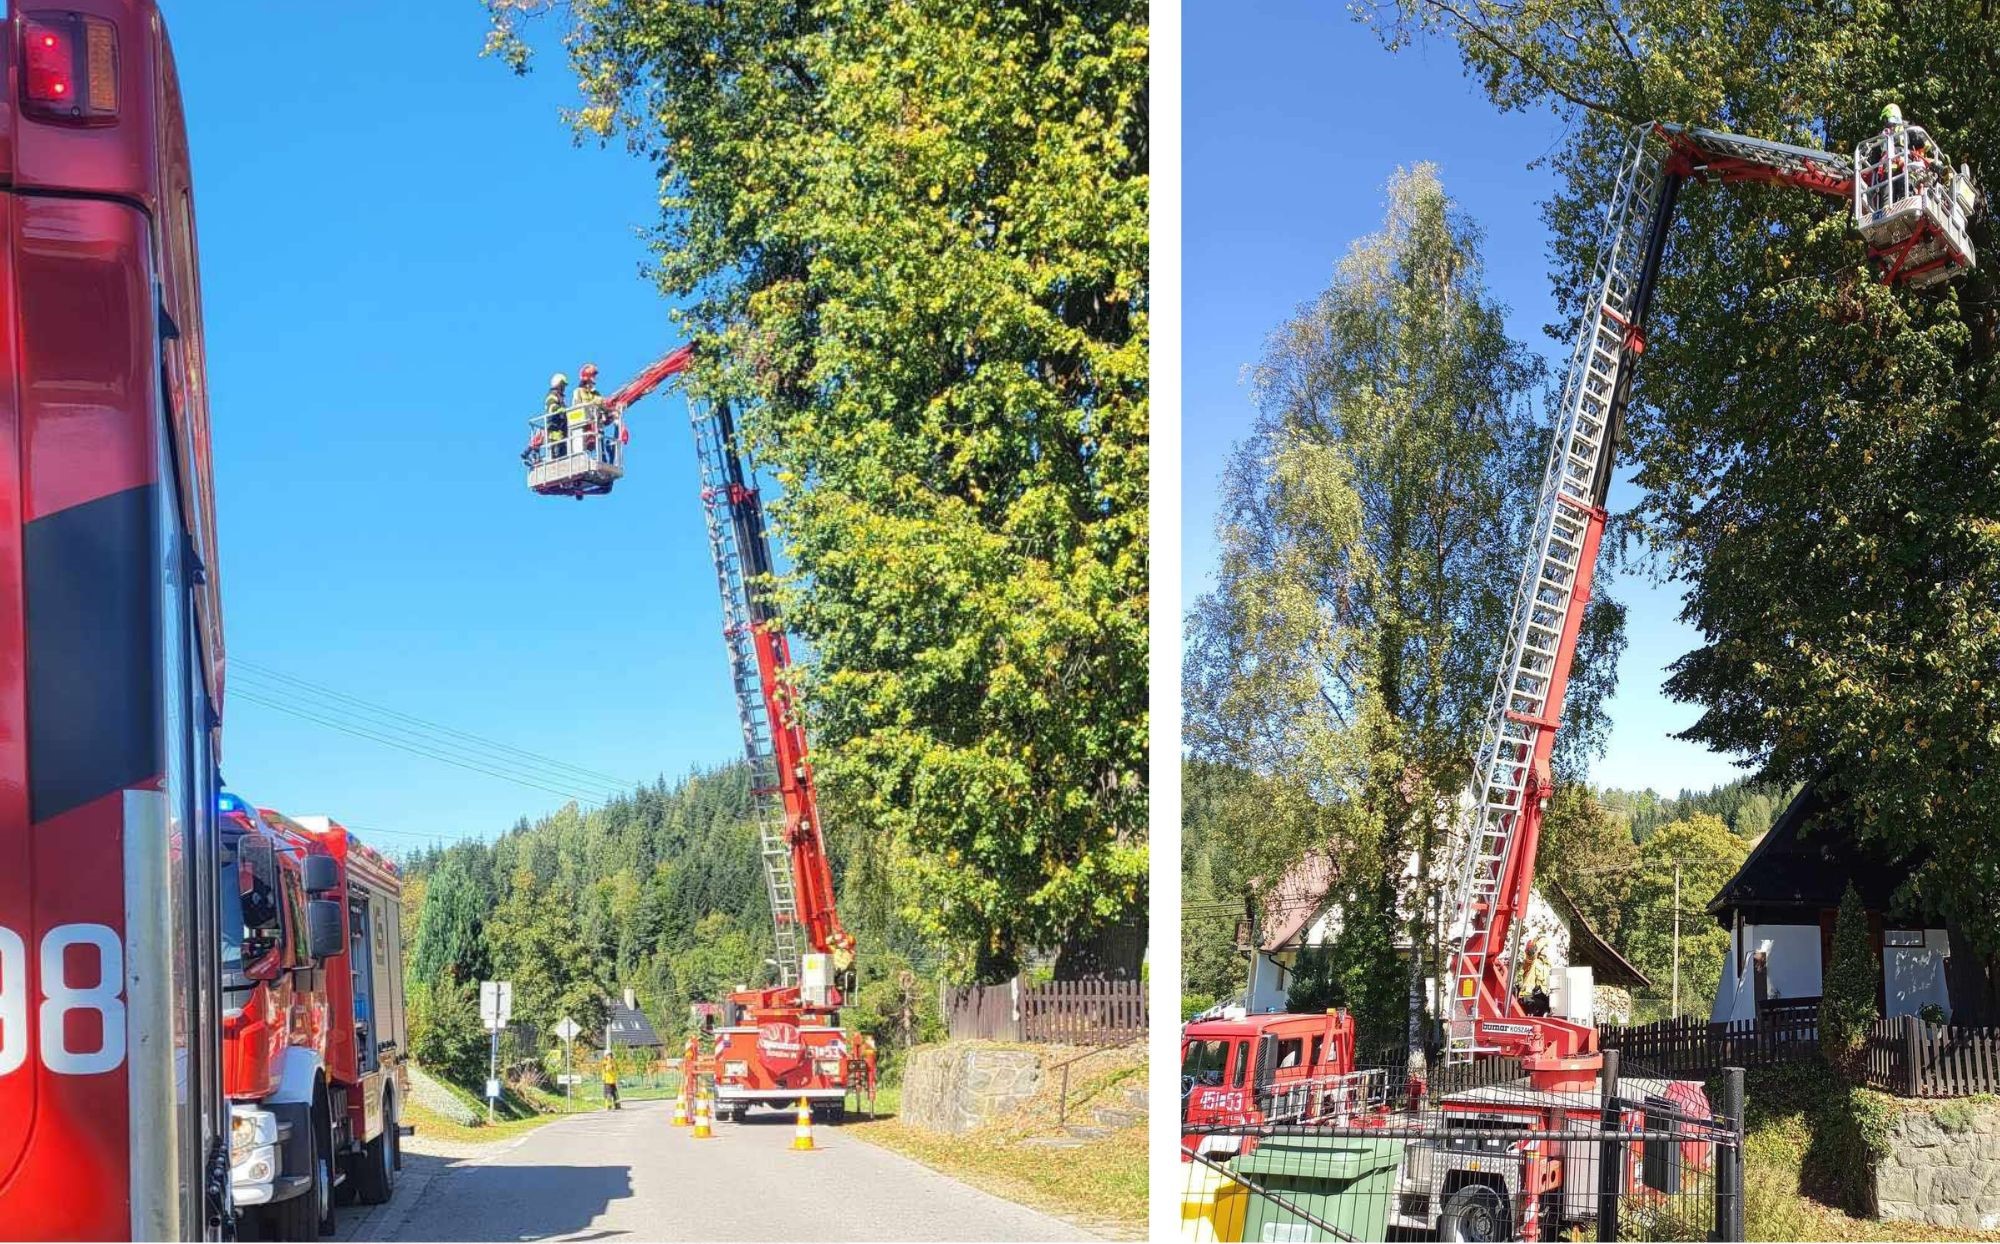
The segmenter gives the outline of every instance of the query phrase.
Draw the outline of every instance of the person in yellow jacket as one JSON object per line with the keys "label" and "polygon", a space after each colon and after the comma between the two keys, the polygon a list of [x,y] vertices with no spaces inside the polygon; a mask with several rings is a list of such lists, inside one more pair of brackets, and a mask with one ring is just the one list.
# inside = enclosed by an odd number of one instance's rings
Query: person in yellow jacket
{"label": "person in yellow jacket", "polygon": [[548,458],[552,461],[563,457],[567,449],[568,417],[565,412],[569,404],[567,393],[568,379],[563,374],[557,373],[552,377],[549,391],[545,401],[545,427]]}
{"label": "person in yellow jacket", "polygon": [[616,1064],[608,1057],[602,1067],[602,1083],[607,1109],[620,1109]]}

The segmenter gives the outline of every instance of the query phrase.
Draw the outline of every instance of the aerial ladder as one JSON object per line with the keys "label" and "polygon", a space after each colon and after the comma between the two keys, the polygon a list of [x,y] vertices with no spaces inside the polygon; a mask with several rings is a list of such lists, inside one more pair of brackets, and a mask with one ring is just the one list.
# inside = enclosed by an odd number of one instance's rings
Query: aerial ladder
{"label": "aerial ladder", "polygon": [[[731,1022],[718,1030],[714,1069],[720,1106],[733,1118],[758,1101],[781,1106],[805,1096],[830,1115],[855,1077],[873,1094],[874,1059],[849,1046],[838,1024],[843,982],[850,979],[856,941],[840,921],[800,710],[792,697],[789,641],[764,589],[774,567],[760,496],[738,446],[732,411],[726,401],[703,402],[688,398],[700,473],[700,495],[723,608],[723,631],[743,739],[763,874],[773,919],[775,984],[739,990],[728,999]],[[670,351],[599,402],[569,408],[571,438],[578,426],[593,426],[599,441],[530,465],[528,486],[540,495],[604,496],[622,474],[626,409],[687,370],[693,361],[692,345]]]}
{"label": "aerial ladder", "polygon": [[1529,899],[1542,819],[1551,791],[1550,761],[1607,516],[1606,501],[1634,374],[1645,345],[1644,328],[1679,195],[1687,183],[1762,183],[1790,186],[1845,201],[1883,283],[1921,288],[1946,281],[1977,264],[1968,229],[1978,201],[1968,168],[1955,170],[1925,132],[1889,110],[1883,131],[1859,145],[1851,156],[1699,128],[1652,122],[1633,132],[1606,217],[1585,308],[1558,407],[1545,475],[1466,802],[1445,904],[1449,953],[1444,1060],[1447,1066],[1486,1056],[1520,1056],[1535,1088],[1563,1091],[1587,1086],[1601,1065],[1593,1028],[1557,1016],[1529,1016],[1514,992],[1510,939]]}

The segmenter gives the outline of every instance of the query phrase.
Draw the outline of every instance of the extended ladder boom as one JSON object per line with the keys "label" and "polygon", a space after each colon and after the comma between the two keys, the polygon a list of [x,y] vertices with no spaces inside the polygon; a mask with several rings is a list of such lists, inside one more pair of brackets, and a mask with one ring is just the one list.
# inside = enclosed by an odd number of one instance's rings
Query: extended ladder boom
{"label": "extended ladder boom", "polygon": [[[1581,325],[1558,404],[1551,447],[1499,669],[1477,753],[1450,898],[1451,990],[1446,1017],[1446,1063],[1463,1063],[1481,1054],[1534,1055],[1558,1061],[1592,1053],[1595,1030],[1560,1018],[1526,1016],[1514,994],[1508,939],[1530,896],[1542,815],[1551,792],[1550,761],[1607,515],[1604,509],[1634,373],[1644,346],[1643,330],[1679,194],[1686,180],[1779,183],[1853,201],[1856,221],[1888,281],[1922,284],[1973,264],[1963,214],[1938,197],[1935,164],[1950,165],[1935,151],[1929,178],[1904,174],[1895,152],[1910,150],[1900,128],[1862,145],[1852,159],[1813,149],[1697,128],[1651,123],[1633,133],[1607,213]],[[1915,223],[1890,235],[1881,229],[1899,215]]]}
{"label": "extended ladder boom", "polygon": [[771,572],[772,564],[758,491],[749,483],[736,447],[733,420],[726,402],[704,407],[690,403],[702,480],[702,498],[724,611],[724,631],[743,732],[768,894],[773,914],[780,988],[799,986],[801,958],[806,951],[831,955],[836,968],[843,970],[852,963],[854,940],[839,921],[803,727],[784,678],[791,664],[788,642],[756,581]]}

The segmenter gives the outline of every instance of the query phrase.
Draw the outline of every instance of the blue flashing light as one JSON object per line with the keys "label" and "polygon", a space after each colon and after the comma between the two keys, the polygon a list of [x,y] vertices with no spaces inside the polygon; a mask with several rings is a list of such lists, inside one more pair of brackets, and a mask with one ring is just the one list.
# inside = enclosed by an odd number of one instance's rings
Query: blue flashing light
{"label": "blue flashing light", "polygon": [[218,811],[220,815],[227,816],[233,814],[252,815],[250,805],[230,792],[224,791],[219,794],[218,805]]}

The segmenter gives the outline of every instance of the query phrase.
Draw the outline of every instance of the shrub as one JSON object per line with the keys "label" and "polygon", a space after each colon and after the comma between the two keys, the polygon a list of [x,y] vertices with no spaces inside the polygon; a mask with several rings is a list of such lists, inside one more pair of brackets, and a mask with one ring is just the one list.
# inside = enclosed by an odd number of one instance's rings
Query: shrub
{"label": "shrub", "polygon": [[1832,942],[1831,959],[1825,974],[1819,1022],[1820,1045],[1829,1063],[1851,1084],[1863,1077],[1867,1032],[1878,1016],[1877,1000],[1879,967],[1874,954],[1861,898],[1850,882],[1842,896]]}
{"label": "shrub", "polygon": [[469,988],[445,978],[428,985],[415,983],[409,987],[407,1025],[412,1057],[435,1075],[461,1086],[482,1089],[488,1064],[488,1039],[482,1029],[475,1002]]}

